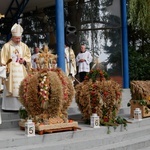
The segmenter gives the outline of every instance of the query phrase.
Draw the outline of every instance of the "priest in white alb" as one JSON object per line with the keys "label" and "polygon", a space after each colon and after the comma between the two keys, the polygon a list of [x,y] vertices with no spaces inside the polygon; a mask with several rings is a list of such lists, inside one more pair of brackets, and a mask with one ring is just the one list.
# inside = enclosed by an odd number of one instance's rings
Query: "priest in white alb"
{"label": "priest in white alb", "polygon": [[66,45],[65,48],[65,70],[66,74],[68,77],[71,76],[74,78],[72,79],[73,81],[76,74],[77,72],[76,67],[76,63],[75,56],[74,52],[72,48]]}
{"label": "priest in white alb", "polygon": [[90,63],[91,63],[93,58],[92,57],[91,53],[90,52],[86,50],[86,45],[85,43],[81,43],[80,51],[76,57],[76,62],[78,67],[78,71],[80,80],[80,82],[84,81],[85,76],[89,73],[87,72],[90,72]]}
{"label": "priest in white alb", "polygon": [[30,69],[31,65],[31,54],[30,50],[26,44],[22,42],[21,43],[21,38],[23,31],[23,27],[22,29],[21,25],[15,23],[12,27],[11,29],[12,37],[8,42],[3,45],[1,52],[1,64],[5,66],[6,64],[7,68],[7,72],[8,76],[4,84],[4,89],[2,103],[2,110],[7,111],[18,111],[20,108],[21,104],[18,99],[19,95],[19,87],[21,82],[27,75],[27,71]]}

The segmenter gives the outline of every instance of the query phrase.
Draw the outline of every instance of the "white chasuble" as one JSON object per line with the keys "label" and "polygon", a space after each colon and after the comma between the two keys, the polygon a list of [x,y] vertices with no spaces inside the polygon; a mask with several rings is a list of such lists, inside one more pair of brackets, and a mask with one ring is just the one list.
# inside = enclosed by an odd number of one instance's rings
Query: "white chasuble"
{"label": "white chasuble", "polygon": [[19,97],[19,87],[21,82],[25,77],[25,75],[26,77],[25,72],[23,68],[24,67],[23,64],[16,63],[12,63],[11,71],[12,73],[11,72],[12,80],[12,96],[15,97]]}
{"label": "white chasuble", "polygon": [[70,73],[74,78],[77,72],[76,69],[76,63],[74,51],[70,48],[68,47],[66,47],[65,50],[65,71],[67,76],[69,76]]}
{"label": "white chasuble", "polygon": [[2,109],[5,110],[19,110],[21,104],[18,99],[19,95],[19,87],[22,80],[27,76],[27,72],[25,67],[24,65],[19,63],[19,59],[24,59],[27,63],[31,63],[31,54],[30,50],[27,46],[27,45],[21,42],[20,44],[16,45],[11,41],[7,42],[9,43],[4,44],[4,45],[1,51],[1,63],[5,65],[8,60],[11,59],[13,60],[8,65],[9,75],[5,83],[4,87],[2,105]]}

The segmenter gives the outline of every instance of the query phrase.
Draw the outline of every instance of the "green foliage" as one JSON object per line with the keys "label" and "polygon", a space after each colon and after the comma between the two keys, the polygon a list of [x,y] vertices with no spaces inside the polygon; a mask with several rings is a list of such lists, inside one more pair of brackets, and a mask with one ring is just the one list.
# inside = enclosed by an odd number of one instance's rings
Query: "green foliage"
{"label": "green foliage", "polygon": [[21,119],[25,119],[28,118],[28,114],[26,110],[24,110],[26,109],[21,107],[19,110],[19,115]]}
{"label": "green foliage", "polygon": [[142,53],[141,53],[138,51],[132,48],[129,48],[129,73],[131,82],[133,80],[150,80],[150,57],[147,57],[147,54],[146,56],[144,55],[143,57]]}
{"label": "green foliage", "polygon": [[136,28],[133,29],[131,26],[128,26],[129,38],[129,67],[130,81],[135,80],[150,80],[150,34],[145,30],[140,29]]}
{"label": "green foliage", "polygon": [[97,70],[91,70],[87,75],[85,78],[87,80],[92,79],[93,82],[97,81],[95,80],[100,80],[101,81],[106,79],[107,80],[111,79],[110,78],[108,74],[106,74],[108,73],[104,71],[99,69],[95,69]]}
{"label": "green foliage", "polygon": [[115,119],[108,122],[106,122],[102,119],[100,119],[100,124],[104,126],[107,126],[108,130],[107,129],[107,134],[110,134],[111,133],[110,126],[113,126],[115,130],[119,125],[120,125],[124,127],[124,128],[126,131],[127,123],[132,123],[128,121],[124,118],[120,116],[116,117]]}
{"label": "green foliage", "polygon": [[[147,102],[144,100],[133,100],[133,104],[136,104],[137,103],[142,106],[147,106]],[[132,104],[128,103],[131,104],[129,106]]]}
{"label": "green foliage", "polygon": [[140,29],[142,29],[146,30],[150,32],[150,0],[129,0],[129,24],[130,22],[133,28],[136,27]]}
{"label": "green foliage", "polygon": [[128,101],[127,106],[128,107],[132,106],[131,105]]}

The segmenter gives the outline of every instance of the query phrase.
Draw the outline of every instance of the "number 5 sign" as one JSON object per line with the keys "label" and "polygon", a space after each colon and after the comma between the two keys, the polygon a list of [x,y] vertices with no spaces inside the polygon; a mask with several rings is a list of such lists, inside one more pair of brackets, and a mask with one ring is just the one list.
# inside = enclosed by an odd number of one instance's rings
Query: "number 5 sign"
{"label": "number 5 sign", "polygon": [[33,120],[27,120],[27,122],[25,124],[25,132],[26,136],[30,137],[31,136],[35,136],[35,126],[33,122],[31,121]]}

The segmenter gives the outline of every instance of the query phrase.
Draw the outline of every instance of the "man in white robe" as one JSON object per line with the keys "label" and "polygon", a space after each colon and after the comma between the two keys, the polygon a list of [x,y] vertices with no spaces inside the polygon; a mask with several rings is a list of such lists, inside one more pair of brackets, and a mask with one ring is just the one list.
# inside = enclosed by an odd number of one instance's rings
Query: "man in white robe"
{"label": "man in white robe", "polygon": [[21,36],[23,32],[23,28],[18,24],[14,24],[12,28],[11,29],[12,36],[11,40],[4,44],[1,51],[1,64],[7,66],[7,70],[9,75],[6,80],[4,85],[4,89],[2,103],[2,110],[7,111],[18,111],[20,108],[21,104],[18,99],[19,95],[19,87],[22,80],[26,77],[27,73],[27,69],[29,70],[31,66],[31,53],[28,47],[25,43],[21,42]]}
{"label": "man in white robe", "polygon": [[71,76],[74,78],[76,74],[77,70],[76,69],[76,63],[75,56],[74,52],[72,48],[66,45],[65,50],[65,70],[66,74],[68,77]]}
{"label": "man in white robe", "polygon": [[90,64],[92,61],[92,57],[90,52],[86,50],[86,48],[85,44],[81,44],[81,50],[78,54],[76,58],[76,62],[78,67],[78,71],[80,80],[81,83],[83,81],[86,75],[90,70]]}

